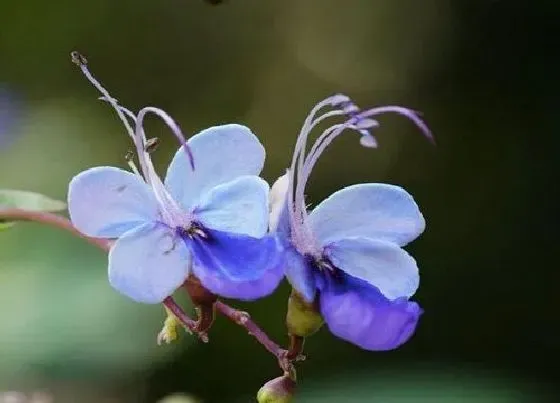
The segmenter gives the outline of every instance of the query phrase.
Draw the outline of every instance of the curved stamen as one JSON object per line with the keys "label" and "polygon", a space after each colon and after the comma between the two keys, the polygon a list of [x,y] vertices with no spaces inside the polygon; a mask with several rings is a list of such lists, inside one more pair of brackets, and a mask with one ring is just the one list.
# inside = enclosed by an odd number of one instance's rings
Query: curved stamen
{"label": "curved stamen", "polygon": [[[112,101],[114,101],[118,107],[119,110],[121,111],[130,119],[135,123],[137,118],[135,114],[130,110],[125,107],[118,105],[118,100],[112,97]],[[106,102],[111,103],[111,100],[105,96],[103,96],[98,98],[98,99]]]}
{"label": "curved stamen", "polygon": [[144,119],[148,113],[153,113],[162,119],[183,144],[185,150],[190,159],[191,165],[194,170],[194,162],[187,144],[178,126],[166,113],[158,108],[152,107],[144,107],[139,112],[136,121],[136,129],[134,135],[134,141],[142,168],[146,177],[146,181],[151,185],[155,195],[162,207],[161,212],[165,221],[171,225],[188,227],[192,221],[190,215],[183,213],[177,203],[173,199],[167,190],[156,172],[146,147],[148,143],[143,126]]}
{"label": "curved stamen", "polygon": [[[291,179],[289,182],[288,193],[288,206],[290,213],[291,226],[294,227],[295,221],[294,210],[295,212],[294,199],[295,195],[294,182],[299,175],[299,172],[303,166],[307,141],[309,135],[315,126],[328,117],[343,114],[343,111],[332,111],[325,114],[318,119],[314,119],[317,113],[326,106],[335,106],[349,101],[348,97],[342,94],[338,94],[325,99],[314,106],[306,118],[298,136],[295,147],[290,167]],[[296,172],[296,164],[298,164],[298,168]]]}
{"label": "curved stamen", "polygon": [[431,131],[423,120],[420,118],[419,113],[411,109],[399,106],[385,106],[373,108],[360,113],[360,118],[367,118],[375,116],[386,113],[396,113],[407,118],[413,122],[421,131],[429,141],[435,144],[435,140]]}
{"label": "curved stamen", "polygon": [[360,143],[365,146],[372,147],[376,146],[375,138],[369,133],[368,129],[378,126],[377,121],[369,118],[385,113],[390,112],[398,113],[410,119],[423,133],[430,141],[434,142],[431,132],[427,126],[417,113],[407,108],[396,106],[387,106],[375,108],[359,113],[354,113],[357,109],[354,104],[349,104],[348,109],[350,110],[352,117],[342,124],[334,125],[323,131],[312,147],[303,165],[303,167],[298,173],[298,182],[296,186],[294,198],[295,209],[293,215],[298,218],[298,222],[292,223],[294,232],[299,241],[304,240],[309,243],[310,236],[306,233],[308,230],[305,224],[307,217],[307,213],[304,203],[304,197],[305,187],[310,175],[320,156],[325,150],[344,130],[349,129],[355,130],[362,135]]}
{"label": "curved stamen", "polygon": [[192,169],[194,170],[195,168],[194,158],[185,138],[179,126],[166,112],[161,109],[154,107],[143,107],[138,114],[138,124],[142,125],[142,123],[147,113],[152,113],[159,117],[169,128],[178,140],[181,146],[186,153],[190,163]]}
{"label": "curved stamen", "polygon": [[317,161],[319,156],[326,148],[342,131],[350,126],[348,123],[344,123],[331,126],[324,131],[315,143],[308,157],[300,174],[300,180],[298,181],[295,193],[295,199],[296,211],[304,222],[307,215],[306,210],[304,207],[304,197],[305,187],[312,169]]}
{"label": "curved stamen", "polygon": [[110,94],[92,74],[89,70],[87,66],[87,62],[86,58],[77,51],[73,51],[71,54],[72,61],[77,65],[78,65],[83,74],[90,82],[103,96],[108,103],[113,107],[120,119],[124,125],[128,134],[132,138],[134,138],[134,132],[130,124],[114,98],[112,98]]}

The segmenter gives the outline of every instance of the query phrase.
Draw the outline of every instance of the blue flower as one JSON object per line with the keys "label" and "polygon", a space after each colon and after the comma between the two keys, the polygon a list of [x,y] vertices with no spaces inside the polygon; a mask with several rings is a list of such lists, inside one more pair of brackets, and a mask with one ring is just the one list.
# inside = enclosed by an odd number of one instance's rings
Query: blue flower
{"label": "blue flower", "polygon": [[[287,173],[276,182],[272,189],[275,202],[272,206],[270,218],[271,226],[287,240],[286,256],[287,264],[286,275],[295,290],[309,303],[318,302],[321,314],[333,334],[368,350],[389,350],[398,347],[411,337],[422,311],[418,304],[409,300],[419,286],[419,273],[415,260],[402,248],[421,234],[425,227],[425,221],[411,195],[398,186],[372,183],[353,185],[336,192],[308,213],[305,205],[304,191],[309,176],[320,155],[332,141],[347,129],[359,133],[361,144],[367,147],[376,147],[377,143],[369,131],[379,125],[373,117],[386,112],[395,112],[408,117],[432,140],[429,130],[414,112],[402,107],[390,106],[362,111],[345,96],[335,95],[319,103],[307,117],[296,144],[291,166]],[[306,156],[307,137],[319,123],[333,116],[343,116],[345,121],[327,128],[319,137]],[[331,110],[317,117],[317,112],[329,105]]]}
{"label": "blue flower", "polygon": [[[135,144],[143,177],[132,162],[133,173],[114,167],[98,167],[89,169],[74,177],[69,186],[68,203],[71,219],[76,228],[88,236],[115,239],[109,254],[109,281],[115,289],[136,301],[144,303],[159,303],[169,296],[191,276],[197,277],[205,288],[220,296],[250,300],[270,294],[277,286],[283,277],[281,244],[276,237],[268,235],[268,184],[257,176],[264,165],[265,150],[253,133],[246,127],[233,124],[214,127],[204,130],[185,142],[179,128],[164,111],[150,107],[144,108],[137,115],[118,105],[95,79],[90,78],[116,110]],[[161,117],[183,144],[171,162],[163,183],[155,172],[149,153],[153,140],[147,140],[143,127],[143,120],[149,112]],[[89,71],[83,64],[82,69],[89,78]],[[133,119],[134,131],[127,120]]]}

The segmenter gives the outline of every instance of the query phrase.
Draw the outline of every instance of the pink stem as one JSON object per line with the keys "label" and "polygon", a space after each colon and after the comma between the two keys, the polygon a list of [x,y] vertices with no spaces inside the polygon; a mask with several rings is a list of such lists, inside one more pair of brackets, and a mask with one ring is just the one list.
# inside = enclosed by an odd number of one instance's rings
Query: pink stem
{"label": "pink stem", "polygon": [[[64,217],[53,213],[32,211],[8,208],[10,209],[0,209],[0,220],[9,221],[29,221],[45,224],[65,230],[77,236],[82,238],[105,251],[109,251],[110,247],[110,241],[103,239],[93,238],[85,235],[77,230],[72,224],[70,220]],[[287,358],[287,352],[281,346],[276,343],[251,319],[247,313],[238,310],[220,301],[215,301],[215,307],[218,312],[232,321],[246,329],[250,334],[272,354],[278,359],[281,367],[285,370],[291,365],[291,358]],[[188,317],[178,304],[169,296],[162,303],[190,330],[197,334],[197,322]],[[204,333],[198,335],[204,337]]]}

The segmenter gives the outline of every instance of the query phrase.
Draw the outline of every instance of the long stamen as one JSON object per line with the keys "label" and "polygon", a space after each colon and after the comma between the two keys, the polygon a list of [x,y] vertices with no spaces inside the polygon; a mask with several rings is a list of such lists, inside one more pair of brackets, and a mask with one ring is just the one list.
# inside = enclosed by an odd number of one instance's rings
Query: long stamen
{"label": "long stamen", "polygon": [[83,74],[98,91],[102,94],[104,99],[111,104],[111,105],[117,113],[117,114],[124,125],[128,134],[132,138],[134,138],[134,132],[131,126],[123,112],[120,108],[116,101],[94,76],[92,74],[89,70],[87,66],[87,59],[77,51],[73,51],[71,54],[72,62],[76,64],[79,67]]}
{"label": "long stamen", "polygon": [[[290,213],[291,226],[294,227],[295,219],[293,212],[295,211],[294,201],[295,195],[294,182],[297,178],[304,162],[307,139],[313,128],[320,122],[328,117],[336,115],[334,113],[331,115],[326,114],[319,118],[314,120],[317,113],[326,106],[340,104],[349,100],[347,96],[340,94],[338,94],[325,99],[314,106],[306,118],[297,139],[290,167],[292,178],[289,182],[288,195],[288,206]],[[296,172],[296,164],[298,164],[298,168]],[[341,114],[340,112],[336,112],[336,114]]]}
{"label": "long stamen", "polygon": [[430,141],[435,142],[432,133],[422,119],[413,111],[407,108],[396,106],[385,106],[372,109],[362,112],[354,118],[350,120],[343,125],[339,125],[341,130],[329,130],[337,127],[335,126],[326,130],[318,139],[314,145],[304,165],[302,176],[302,193],[309,176],[319,157],[333,140],[337,137],[347,128],[361,131],[377,125],[377,121],[368,118],[389,112],[397,113],[410,119],[423,133]]}
{"label": "long stamen", "polygon": [[309,157],[305,162],[304,166],[300,174],[300,179],[297,184],[295,195],[296,210],[304,221],[307,215],[306,210],[304,207],[304,198],[305,186],[308,180],[311,171],[317,161],[319,156],[332,140],[340,134],[347,128],[349,127],[349,123],[344,123],[331,126],[323,132],[312,148],[315,150],[312,155],[310,151]]}
{"label": "long stamen", "polygon": [[138,114],[137,124],[142,125],[144,119],[147,113],[152,113],[161,118],[166,125],[167,125],[178,140],[181,146],[186,153],[190,163],[192,169],[195,170],[195,164],[193,155],[191,150],[178,124],[164,111],[158,108],[152,107],[144,107]]}
{"label": "long stamen", "polygon": [[188,226],[192,218],[185,214],[180,213],[180,208],[170,195],[156,172],[146,147],[148,143],[143,126],[144,120],[148,113],[152,113],[161,118],[171,130],[179,140],[189,159],[192,169],[194,169],[194,161],[191,152],[179,127],[169,115],[161,109],[153,107],[145,107],[139,111],[136,121],[135,142],[140,159],[145,161],[150,183],[156,196],[162,205],[167,206],[163,210],[169,220],[175,223],[181,222],[182,226]]}
{"label": "long stamen", "polygon": [[[304,162],[298,161],[297,184],[293,195],[292,224],[292,229],[296,244],[303,245],[312,243],[310,235],[306,233],[307,229],[305,224],[307,217],[307,213],[304,203],[304,194],[307,181],[320,156],[331,143],[336,138],[347,129],[352,129],[361,134],[360,143],[364,146],[373,148],[377,146],[375,138],[369,133],[370,129],[378,126],[377,121],[371,118],[378,115],[389,112],[397,113],[410,119],[423,133],[431,142],[435,142],[431,132],[427,126],[417,113],[407,108],[396,106],[387,106],[375,108],[361,112],[357,106],[348,101],[346,105],[340,105],[344,114],[351,116],[345,123],[334,125],[324,130],[313,145]],[[312,122],[307,125],[306,139],[312,129],[316,126],[318,122]],[[325,118],[332,115],[326,112]],[[296,217],[299,222],[294,222]]]}
{"label": "long stamen", "polygon": [[384,106],[370,109],[360,113],[360,118],[368,118],[382,114],[387,113],[396,113],[405,117],[412,121],[421,131],[429,141],[435,144],[435,139],[431,131],[423,120],[420,118],[419,113],[407,108],[399,106]]}

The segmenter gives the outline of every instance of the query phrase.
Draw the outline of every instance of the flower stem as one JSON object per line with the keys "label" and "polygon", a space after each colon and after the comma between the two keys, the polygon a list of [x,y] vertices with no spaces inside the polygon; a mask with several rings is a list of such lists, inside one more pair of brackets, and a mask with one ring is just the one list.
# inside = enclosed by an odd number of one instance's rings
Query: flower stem
{"label": "flower stem", "polygon": [[70,232],[72,234],[82,238],[94,245],[106,251],[110,250],[110,241],[103,239],[89,237],[80,232],[72,225],[71,221],[64,217],[57,214],[45,212],[33,211],[12,208],[6,209],[0,209],[0,221],[25,221],[36,222],[60,228]]}
{"label": "flower stem", "polygon": [[[292,347],[292,354],[288,354],[288,351],[284,349],[270,338],[250,317],[248,313],[236,309],[218,300],[214,303],[216,311],[244,328],[261,344],[272,354],[277,358],[280,366],[285,372],[290,373],[294,371],[292,362],[298,358],[291,356],[299,349],[297,345]],[[85,235],[77,230],[67,218],[57,214],[19,209],[0,209],[0,221],[27,221],[40,223],[63,229],[87,241],[105,251],[109,251],[111,245],[111,241],[103,239],[93,238]],[[173,299],[172,297],[168,297],[162,302],[181,322],[188,330],[198,335],[203,341],[207,340],[206,332],[197,332],[197,322],[189,317]]]}
{"label": "flower stem", "polygon": [[198,322],[190,318],[183,310],[175,301],[171,296],[164,299],[163,303],[183,325],[188,332],[196,334],[203,342],[208,342],[208,337],[206,331],[199,331]]}
{"label": "flower stem", "polygon": [[248,313],[236,309],[218,300],[215,303],[215,307],[218,312],[229,319],[242,327],[260,343],[263,347],[277,358],[280,367],[284,372],[286,374],[295,379],[295,369],[293,365],[294,360],[289,356],[288,351],[284,349],[270,338],[250,317]]}

